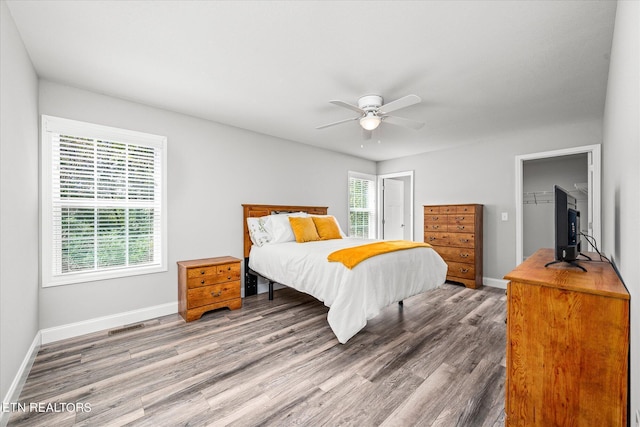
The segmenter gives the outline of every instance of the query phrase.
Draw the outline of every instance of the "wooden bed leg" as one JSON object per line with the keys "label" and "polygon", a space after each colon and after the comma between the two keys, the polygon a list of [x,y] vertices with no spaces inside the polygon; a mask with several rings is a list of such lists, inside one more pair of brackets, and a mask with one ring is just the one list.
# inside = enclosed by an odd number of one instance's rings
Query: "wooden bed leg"
{"label": "wooden bed leg", "polygon": [[404,303],[403,304],[403,300],[402,300],[398,302],[398,305],[401,307],[403,307]]}
{"label": "wooden bed leg", "polygon": [[273,300],[273,288],[274,282],[270,280],[269,281],[269,297],[268,295],[269,300]]}

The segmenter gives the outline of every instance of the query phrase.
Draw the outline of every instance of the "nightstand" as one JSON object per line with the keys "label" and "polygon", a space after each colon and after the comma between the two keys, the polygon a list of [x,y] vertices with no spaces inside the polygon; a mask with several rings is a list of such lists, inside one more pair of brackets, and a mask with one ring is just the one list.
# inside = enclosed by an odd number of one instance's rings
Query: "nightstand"
{"label": "nightstand", "polygon": [[178,268],[178,290],[179,314],[188,322],[199,319],[205,312],[216,309],[226,307],[232,310],[242,308],[240,281],[241,260],[230,256],[210,258],[184,261],[177,262]]}

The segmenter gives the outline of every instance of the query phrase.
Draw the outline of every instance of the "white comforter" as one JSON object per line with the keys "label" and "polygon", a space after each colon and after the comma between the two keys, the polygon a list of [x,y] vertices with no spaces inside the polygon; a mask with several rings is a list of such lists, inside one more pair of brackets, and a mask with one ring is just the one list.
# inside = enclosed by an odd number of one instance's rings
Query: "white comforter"
{"label": "white comforter", "polygon": [[345,343],[366,325],[367,321],[380,313],[381,309],[392,303],[400,301],[438,286],[445,282],[447,266],[440,256],[431,248],[417,248],[392,252],[367,259],[350,270],[340,262],[327,262],[327,256],[333,251],[344,248],[373,242],[373,240],[347,238],[303,243],[290,242],[266,245],[261,247],[253,246],[250,253],[249,267],[259,274],[278,283],[289,286],[313,296],[329,307],[328,322],[340,343]]}

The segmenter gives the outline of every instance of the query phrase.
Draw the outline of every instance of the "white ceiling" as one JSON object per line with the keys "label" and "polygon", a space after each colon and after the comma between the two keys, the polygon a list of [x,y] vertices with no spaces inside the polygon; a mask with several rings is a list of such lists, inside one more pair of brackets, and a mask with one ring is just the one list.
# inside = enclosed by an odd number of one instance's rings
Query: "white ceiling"
{"label": "white ceiling", "polygon": [[[39,77],[54,81],[274,136],[374,160],[384,160],[484,140],[498,133],[568,121],[602,119],[616,5],[614,1],[125,1],[35,1],[13,0],[7,2]],[[388,102],[413,92],[424,102],[392,113],[427,123],[419,132],[383,123],[370,141],[363,140],[357,121],[317,131],[316,126],[355,116],[354,112],[328,103],[334,98],[355,104],[362,94],[380,94]]]}

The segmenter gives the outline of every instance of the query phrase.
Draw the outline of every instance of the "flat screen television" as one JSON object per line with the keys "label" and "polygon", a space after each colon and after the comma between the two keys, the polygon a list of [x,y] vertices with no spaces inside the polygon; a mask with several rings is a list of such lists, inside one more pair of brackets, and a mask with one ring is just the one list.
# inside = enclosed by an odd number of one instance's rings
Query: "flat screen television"
{"label": "flat screen television", "polygon": [[581,251],[580,226],[580,213],[577,209],[577,203],[576,198],[570,195],[569,192],[557,185],[554,185],[554,202],[555,246],[555,261],[549,264],[561,262],[567,262],[586,271],[584,268],[575,263]]}

